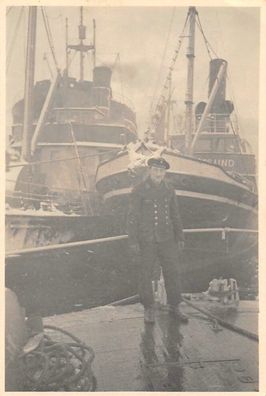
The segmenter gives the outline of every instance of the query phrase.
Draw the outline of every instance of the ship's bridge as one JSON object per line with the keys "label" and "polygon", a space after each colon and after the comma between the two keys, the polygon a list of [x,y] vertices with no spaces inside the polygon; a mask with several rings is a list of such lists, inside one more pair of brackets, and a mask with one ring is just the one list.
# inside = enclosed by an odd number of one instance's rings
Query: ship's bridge
{"label": "ship's bridge", "polygon": [[[68,77],[63,77],[56,89],[52,105],[47,115],[45,124],[39,142],[55,142],[62,143],[69,140],[68,125],[73,124],[76,140],[87,141],[94,141],[125,144],[135,140],[137,135],[136,116],[134,111],[127,103],[128,101],[123,97],[125,104],[117,99],[117,95],[113,95],[110,85],[110,80],[106,81],[107,70],[104,68],[95,68],[93,81],[77,81],[76,79]],[[34,88],[33,101],[34,105],[33,114],[33,130],[35,129],[52,82],[44,80],[36,83]],[[24,109],[24,100],[22,99],[13,106],[13,117],[12,136],[17,145],[20,145],[22,138],[22,129]]]}

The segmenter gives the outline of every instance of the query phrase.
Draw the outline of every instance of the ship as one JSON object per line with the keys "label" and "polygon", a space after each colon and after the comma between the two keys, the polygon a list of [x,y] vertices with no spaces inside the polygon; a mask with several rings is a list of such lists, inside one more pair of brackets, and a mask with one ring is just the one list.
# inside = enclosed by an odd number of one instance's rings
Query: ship
{"label": "ship", "polygon": [[[88,299],[96,304],[118,298],[130,288],[127,282],[119,287],[117,282],[113,283],[112,272],[117,272],[120,281],[121,273],[133,272],[122,266],[122,258],[113,257],[113,250],[121,251],[121,242],[115,240],[104,249],[100,244],[95,255],[89,247],[71,248],[71,244],[86,241],[107,239],[120,234],[121,226],[115,218],[104,212],[101,197],[95,186],[95,176],[98,164],[111,157],[128,143],[136,141],[137,135],[136,114],[129,100],[123,96],[124,101],[117,99],[112,88],[112,67],[105,64],[96,64],[96,22],[93,20],[93,39],[91,43],[87,40],[82,7],[80,7],[80,22],[78,28],[78,38],[74,44],[69,42],[68,35],[69,23],[66,19],[66,39],[65,48],[66,62],[64,70],[60,70],[57,61],[54,66],[53,78],[35,82],[34,76],[36,60],[36,30],[42,14],[48,32],[50,31],[46,9],[39,7],[28,7],[28,26],[27,49],[24,97],[15,103],[12,109],[12,121],[10,143],[7,149],[6,174],[6,227],[5,232],[7,264],[6,269],[6,282],[8,287],[15,291],[23,303],[31,311],[42,307],[53,306],[54,302],[64,310],[71,300],[70,305]],[[80,58],[79,62],[80,76],[72,77],[70,63],[76,53]],[[92,55],[93,67],[88,74],[86,59],[88,54]],[[92,80],[85,79],[84,75],[92,75]],[[106,284],[105,291],[100,290],[102,284]],[[53,249],[48,251],[39,249],[49,247]],[[55,252],[53,248],[59,245],[60,249]],[[101,297],[97,298],[92,295],[101,293]],[[52,45],[51,50],[56,60]]]}
{"label": "ship", "polygon": [[172,100],[172,76],[176,55],[171,62],[165,85],[168,92],[168,97],[164,94],[159,98],[152,121],[150,129],[142,142],[130,145],[112,158],[99,165],[96,180],[97,189],[102,193],[107,210],[117,214],[126,228],[125,220],[130,196],[133,186],[145,178],[147,173],[147,161],[150,157],[163,156],[171,166],[167,174],[167,179],[173,186],[180,205],[180,211],[185,233],[185,248],[181,258],[180,271],[182,278],[183,292],[199,292],[214,278],[229,277],[236,278],[239,284],[246,285],[256,272],[257,252],[257,194],[255,156],[251,153],[248,143],[242,139],[233,121],[234,104],[226,99],[227,61],[216,57],[210,61],[208,101],[199,103],[193,108],[193,84],[195,49],[195,29],[198,13],[195,7],[190,7],[188,11],[188,49],[186,55],[188,60],[185,125],[185,133],[169,130],[169,119]]}
{"label": "ship", "polygon": [[[111,81],[112,71],[109,66],[94,64],[92,81],[84,80],[84,54],[89,51],[95,56],[95,42],[86,44],[86,31],[80,7],[79,44],[69,44],[66,38],[66,66],[63,72],[57,69],[53,79],[34,82],[34,56],[37,7],[29,7],[28,51],[26,70],[25,96],[13,106],[12,144],[8,152],[6,180],[6,286],[14,291],[29,315],[38,312],[44,315],[69,311],[100,305],[135,294],[137,289],[137,263],[130,254],[126,226],[128,200],[132,187],[145,176],[145,162],[150,156],[159,154],[165,157],[172,167],[167,176],[174,187],[180,203],[186,241],[182,259],[183,292],[207,290],[209,281],[216,277],[235,277],[240,285],[250,284],[257,258],[257,195],[255,177],[255,160],[252,154],[244,153],[243,142],[237,134],[228,130],[232,105],[225,101],[225,75],[227,64],[223,59],[217,59],[212,62],[209,101],[197,106],[195,128],[192,121],[193,106],[192,91],[186,97],[189,131],[184,135],[170,132],[167,122],[171,94],[165,101],[160,96],[150,133],[141,141],[138,137],[135,113],[129,105],[114,98]],[[234,142],[239,151],[229,152],[230,144],[220,153],[199,149],[207,141]],[[69,51],[76,51],[80,56],[80,79],[69,76]],[[193,47],[190,42],[188,58],[189,66],[188,81],[191,81],[191,72],[194,60]],[[198,11],[192,6],[188,13],[191,29]],[[215,125],[214,120],[219,120],[219,131]],[[226,169],[225,160],[233,169]],[[240,169],[230,164],[242,164]],[[224,101],[218,112],[219,101]]]}
{"label": "ship", "polygon": [[[100,161],[109,157],[127,143],[136,140],[136,117],[134,111],[127,105],[115,99],[112,95],[111,80],[112,72],[111,68],[103,65],[94,65],[92,82],[84,79],[84,58],[87,53],[95,50],[95,44],[86,44],[86,29],[81,8],[81,18],[79,28],[79,44],[66,44],[66,67],[63,72],[57,71],[52,81],[48,80],[38,81],[33,85],[34,73],[34,46],[28,58],[26,82],[25,97],[13,105],[13,121],[9,151],[16,160],[9,163],[6,176],[7,186],[6,198],[7,208],[6,214],[7,228],[7,250],[32,247],[47,244],[65,242],[69,240],[81,240],[84,234],[87,238],[96,228],[93,219],[100,214],[100,200],[95,189],[94,177]],[[69,58],[72,51],[80,53],[80,75],[78,79],[69,76]],[[32,31],[36,30],[36,10],[31,13],[29,21]],[[101,232],[93,237],[105,236]],[[29,36],[29,44],[35,39]],[[92,224],[91,231],[87,228]],[[68,230],[64,234],[63,229]]]}
{"label": "ship", "polygon": [[[114,98],[111,86],[111,71],[109,67],[94,65],[93,81],[82,79],[84,50],[95,51],[95,44],[86,44],[81,7],[80,44],[66,45],[67,51],[74,49],[80,53],[81,77],[77,80],[69,76],[68,70],[58,73],[53,81],[39,81],[34,86],[32,77],[33,63],[27,64],[26,74],[31,83],[26,85],[25,98],[16,103],[13,110],[12,145],[7,154],[6,233],[6,286],[12,290],[6,289],[6,330],[5,377],[6,391],[165,391],[258,391],[258,301],[239,301],[236,281],[230,279],[231,289],[228,294],[227,279],[213,280],[207,292],[182,295],[182,307],[190,318],[189,324],[182,324],[163,307],[166,301],[162,281],[155,294],[158,307],[154,325],[143,324],[143,309],[136,294],[136,266],[129,253],[125,226],[128,202],[132,187],[145,177],[147,158],[162,156],[172,165],[166,177],[173,184],[180,203],[185,235],[182,282],[185,291],[206,290],[210,277],[229,276],[244,281],[251,277],[244,264],[257,259],[257,196],[255,158],[248,150],[248,146],[232,128],[231,115],[234,106],[226,100],[225,83],[226,60],[220,59],[211,60],[210,70],[209,101],[196,106],[194,124],[191,116],[186,119],[188,128],[185,134],[170,133],[168,120],[171,89],[167,102],[160,101],[154,121],[154,130],[143,141],[138,139],[134,111]],[[29,7],[29,33],[34,33],[37,7]],[[190,6],[188,16],[192,33],[197,10]],[[189,82],[191,77],[194,46],[189,45]],[[188,90],[187,113],[192,114],[192,92]],[[29,34],[28,48],[34,49],[34,35]],[[33,123],[29,122],[32,107],[29,102],[33,103]],[[218,285],[224,285],[220,291],[216,289]]]}

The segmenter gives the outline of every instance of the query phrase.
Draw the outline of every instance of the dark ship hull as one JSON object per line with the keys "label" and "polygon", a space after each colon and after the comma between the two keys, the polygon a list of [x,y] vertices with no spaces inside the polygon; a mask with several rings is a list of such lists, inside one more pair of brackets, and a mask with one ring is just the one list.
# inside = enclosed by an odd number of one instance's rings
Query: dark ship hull
{"label": "dark ship hull", "polygon": [[137,274],[136,267],[129,261],[126,237],[116,240],[106,241],[102,243],[95,242],[89,245],[61,248],[48,251],[27,252],[11,255],[6,258],[6,286],[12,289],[17,295],[21,304],[26,310],[26,315],[40,315],[44,316],[83,309],[83,308],[104,305],[136,293],[136,280]]}
{"label": "dark ship hull", "polygon": [[[101,198],[95,187],[95,176],[98,164],[113,156],[124,145],[137,139],[135,111],[129,105],[117,98],[112,89],[111,83],[112,71],[109,67],[96,65],[92,71],[92,79],[87,81],[84,77],[83,56],[89,51],[95,51],[95,45],[85,45],[86,27],[82,24],[79,31],[82,45],[67,45],[67,58],[72,49],[81,53],[80,79],[70,77],[69,62],[66,62],[66,68],[62,73],[58,70],[53,80],[38,81],[34,84],[35,55],[34,36],[36,32],[36,16],[38,7],[30,7],[27,53],[25,97],[13,105],[12,112],[13,120],[10,141],[7,154],[6,175],[6,284],[20,296],[27,311],[33,311],[39,307],[42,311],[54,304],[64,310],[68,310],[67,305],[71,308],[81,295],[89,298],[90,304],[95,304],[113,300],[119,292],[119,282],[114,283],[114,275],[108,283],[108,264],[112,259],[103,246],[93,257],[97,261],[92,263],[87,261],[88,250],[66,249],[62,245],[89,240],[93,240],[120,234],[120,225],[110,216],[103,214]],[[93,298],[96,283],[99,287],[106,282],[105,294],[109,299]],[[56,254],[53,250],[40,252],[41,247],[52,247],[61,245]],[[75,272],[79,280],[84,279],[79,286],[76,279]]]}
{"label": "dark ship hull", "polygon": [[[221,276],[228,277],[234,277],[242,284],[250,278],[250,271],[244,270],[252,257],[257,257],[257,195],[246,186],[229,175],[221,168],[193,158],[175,154],[166,149],[162,155],[170,164],[170,170],[167,177],[175,189],[176,194],[179,200],[181,215],[185,231],[186,245],[182,258],[181,270],[182,276],[183,291],[188,292],[204,290],[212,278]],[[144,169],[140,169],[138,177],[133,178],[129,171],[130,155],[126,152],[99,166],[97,177],[97,188],[103,194],[107,211],[114,214],[125,226],[125,219],[128,206],[128,201],[132,186],[145,173]]]}

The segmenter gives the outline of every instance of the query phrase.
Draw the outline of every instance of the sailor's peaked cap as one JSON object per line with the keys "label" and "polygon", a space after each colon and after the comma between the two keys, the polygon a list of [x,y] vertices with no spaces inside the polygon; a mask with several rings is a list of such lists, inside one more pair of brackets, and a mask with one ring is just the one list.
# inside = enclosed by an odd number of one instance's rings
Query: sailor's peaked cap
{"label": "sailor's peaked cap", "polygon": [[169,163],[163,158],[161,157],[156,157],[158,158],[152,157],[147,161],[147,165],[150,167],[154,167],[166,169],[169,169],[170,167]]}

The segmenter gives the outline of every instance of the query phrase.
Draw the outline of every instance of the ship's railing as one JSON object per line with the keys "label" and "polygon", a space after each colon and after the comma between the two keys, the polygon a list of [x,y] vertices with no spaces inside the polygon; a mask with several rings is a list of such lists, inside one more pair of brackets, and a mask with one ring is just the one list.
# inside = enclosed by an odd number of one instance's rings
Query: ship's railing
{"label": "ship's railing", "polygon": [[62,108],[55,108],[54,107],[53,112],[55,119],[55,121],[59,123],[72,122],[78,122],[84,124],[91,124],[92,122],[96,122],[101,120],[104,118],[105,114],[102,110],[96,107],[84,108],[77,108],[71,107],[65,108],[66,107]]}
{"label": "ship's railing", "polygon": [[[71,189],[60,187],[54,187],[45,193],[37,192],[31,191],[33,192],[17,190],[18,191],[7,190],[5,195],[6,201],[6,209],[10,214],[17,210],[21,210],[21,213],[34,215],[38,214],[40,210],[47,213],[43,214],[80,214],[78,215],[85,214],[84,200],[87,208],[91,214],[98,215],[99,205],[99,196],[97,192],[93,191],[87,191],[81,193]],[[21,185],[27,185],[28,188],[34,188],[42,186],[47,187],[44,185],[33,183],[27,183],[22,181],[18,183]],[[17,182],[11,180],[11,184]]]}
{"label": "ship's railing", "polygon": [[[232,119],[229,114],[224,114],[210,113],[206,119],[203,125],[203,130],[204,132],[217,133],[228,133],[232,132],[232,130],[237,132],[238,130],[238,126],[236,120]],[[201,117],[201,115],[197,115],[196,120],[196,127],[197,127],[200,121]]]}
{"label": "ship's railing", "polygon": [[75,122],[86,125],[96,124],[100,125],[107,122],[111,125],[123,125],[133,133],[136,134],[136,126],[135,122],[131,118],[131,114],[125,111],[119,112],[117,116],[113,117],[107,113],[107,109],[102,109],[96,106],[91,108],[56,108],[53,110],[55,119],[56,122],[61,123],[71,122]]}
{"label": "ship's railing", "polygon": [[[15,255],[22,255],[31,253],[53,251],[57,250],[61,250],[96,244],[116,241],[121,240],[128,240],[128,234],[122,234],[120,235],[116,235],[114,236],[88,240],[71,242],[49,245],[30,248],[19,249],[10,251],[6,251],[6,258],[11,257]],[[183,229],[184,233],[195,235],[197,236],[199,233],[203,233],[208,234],[217,233],[221,235],[220,238],[226,241],[230,234],[240,234],[244,233],[247,234],[254,235],[254,243],[249,247],[255,247],[257,244],[257,240],[258,230],[254,229],[236,228],[225,227],[227,228],[205,228]]]}

